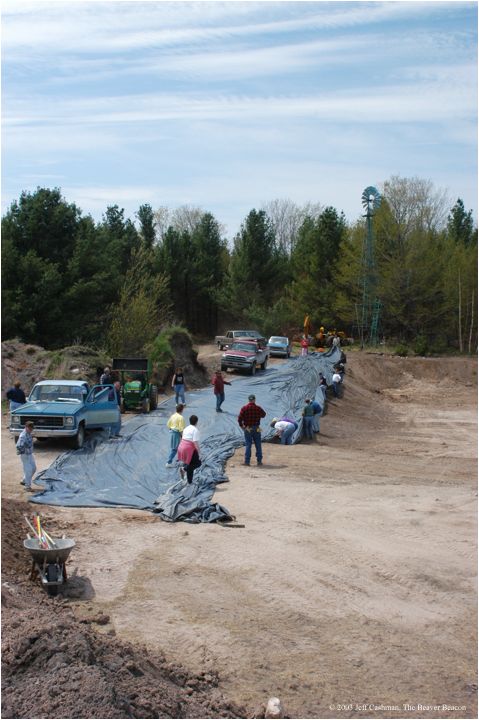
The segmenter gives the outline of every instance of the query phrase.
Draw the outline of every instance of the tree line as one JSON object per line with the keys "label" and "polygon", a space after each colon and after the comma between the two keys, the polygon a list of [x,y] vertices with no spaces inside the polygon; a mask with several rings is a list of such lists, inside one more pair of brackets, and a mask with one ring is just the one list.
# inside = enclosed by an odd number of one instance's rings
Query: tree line
{"label": "tree line", "polygon": [[[289,200],[276,200],[248,213],[229,248],[222,226],[211,213],[187,205],[175,210],[140,205],[133,222],[117,205],[109,206],[99,223],[64,198],[60,189],[39,188],[33,193],[23,192],[2,217],[2,338],[16,338],[52,349],[76,343],[88,344],[107,349],[113,355],[145,352],[163,328],[180,324],[198,338],[207,339],[226,326],[245,325],[258,327],[266,334],[297,334],[307,312],[316,330],[321,325],[357,335],[358,306],[362,303],[366,226],[364,216],[350,224],[338,209],[309,203],[301,207]],[[374,291],[381,303],[379,337],[389,343],[403,343],[439,352],[450,348],[473,353],[477,347],[477,229],[461,198],[450,208],[445,197],[426,179],[391,177],[382,188],[382,202],[372,218],[375,267]]]}

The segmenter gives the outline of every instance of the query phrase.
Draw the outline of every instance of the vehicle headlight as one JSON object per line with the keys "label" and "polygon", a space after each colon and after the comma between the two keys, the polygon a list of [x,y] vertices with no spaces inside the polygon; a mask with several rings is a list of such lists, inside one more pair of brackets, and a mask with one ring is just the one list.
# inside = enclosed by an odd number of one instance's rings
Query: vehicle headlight
{"label": "vehicle headlight", "polygon": [[73,426],[74,424],[74,418],[72,417],[66,417],[64,420],[64,424],[66,425]]}
{"label": "vehicle headlight", "polygon": [[17,416],[13,415],[11,419],[13,425],[20,425],[20,420],[21,420],[20,416]]}

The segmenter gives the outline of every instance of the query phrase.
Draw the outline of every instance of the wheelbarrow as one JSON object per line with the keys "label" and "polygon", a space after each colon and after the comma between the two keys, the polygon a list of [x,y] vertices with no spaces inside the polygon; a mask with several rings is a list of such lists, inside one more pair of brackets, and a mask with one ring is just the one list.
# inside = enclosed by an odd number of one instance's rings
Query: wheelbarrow
{"label": "wheelbarrow", "polygon": [[66,538],[52,538],[54,547],[46,549],[41,547],[40,541],[36,538],[28,537],[24,542],[24,546],[30,553],[32,560],[32,567],[30,577],[33,581],[36,577],[39,577],[49,596],[56,596],[58,592],[58,587],[67,582],[66,563],[71,551],[75,545],[74,540]]}

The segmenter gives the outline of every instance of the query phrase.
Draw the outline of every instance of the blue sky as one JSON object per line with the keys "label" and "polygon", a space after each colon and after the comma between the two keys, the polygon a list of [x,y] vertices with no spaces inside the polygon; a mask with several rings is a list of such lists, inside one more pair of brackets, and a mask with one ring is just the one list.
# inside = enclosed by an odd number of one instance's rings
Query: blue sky
{"label": "blue sky", "polygon": [[249,211],[277,198],[289,198],[300,205],[309,202],[332,205],[354,222],[362,213],[361,194],[365,187],[380,184],[394,175],[432,180],[435,189],[447,191],[452,203],[460,196],[477,221],[477,3],[465,2],[149,2],[108,1],[30,2],[4,0],[2,4],[2,214],[23,190],[33,191],[38,187],[60,187],[66,199],[100,221],[108,205],[118,204],[132,220],[141,203],[174,208],[188,203],[213,213],[232,238]]}

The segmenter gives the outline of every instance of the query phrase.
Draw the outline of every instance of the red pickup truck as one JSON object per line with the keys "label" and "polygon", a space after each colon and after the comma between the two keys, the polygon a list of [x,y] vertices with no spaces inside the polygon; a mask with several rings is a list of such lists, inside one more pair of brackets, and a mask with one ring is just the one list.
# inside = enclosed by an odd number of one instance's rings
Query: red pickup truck
{"label": "red pickup truck", "polygon": [[258,367],[264,370],[266,369],[269,356],[269,351],[267,347],[262,347],[262,343],[254,340],[242,339],[233,342],[223,354],[221,360],[221,368],[224,372],[230,368],[237,370],[244,370],[250,374],[254,375]]}

